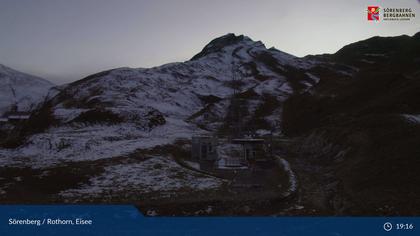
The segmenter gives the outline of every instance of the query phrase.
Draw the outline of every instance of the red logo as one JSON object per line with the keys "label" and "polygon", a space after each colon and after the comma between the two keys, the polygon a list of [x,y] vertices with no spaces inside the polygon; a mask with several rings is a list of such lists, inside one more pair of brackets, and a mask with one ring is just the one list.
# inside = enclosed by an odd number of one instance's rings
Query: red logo
{"label": "red logo", "polygon": [[379,17],[380,11],[379,13],[380,9],[379,6],[368,6],[367,9],[367,19],[370,21],[379,21]]}

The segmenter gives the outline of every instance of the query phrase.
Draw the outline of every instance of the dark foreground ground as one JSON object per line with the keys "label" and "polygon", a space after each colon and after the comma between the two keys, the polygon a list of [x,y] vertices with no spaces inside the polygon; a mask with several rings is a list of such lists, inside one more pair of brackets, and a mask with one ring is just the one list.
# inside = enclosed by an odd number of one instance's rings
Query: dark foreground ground
{"label": "dark foreground ground", "polygon": [[[188,154],[185,150],[180,150],[177,145],[161,147],[153,150],[142,150],[127,156],[92,161],[70,162],[47,168],[40,169],[13,167],[0,167],[0,184],[1,188],[0,199],[1,204],[89,204],[134,204],[144,213],[150,215],[274,215],[297,214],[317,214],[315,209],[307,209],[298,202],[297,191],[290,191],[290,176],[281,165],[273,163],[266,163],[264,167],[251,171],[224,176],[215,176],[224,182],[218,187],[210,189],[200,189],[184,188],[168,191],[146,191],[134,185],[123,187],[116,186],[99,194],[93,194],[89,191],[78,193],[78,195],[62,195],[66,190],[77,189],[89,183],[93,177],[98,176],[105,173],[105,169],[111,166],[140,164],[153,158],[153,155],[169,151],[173,154],[171,158],[179,163],[179,157]],[[180,173],[175,173],[174,178],[184,178]],[[132,177],[128,174],[127,181]],[[155,168],[164,168],[159,165]],[[197,176],[203,173],[197,172]]]}

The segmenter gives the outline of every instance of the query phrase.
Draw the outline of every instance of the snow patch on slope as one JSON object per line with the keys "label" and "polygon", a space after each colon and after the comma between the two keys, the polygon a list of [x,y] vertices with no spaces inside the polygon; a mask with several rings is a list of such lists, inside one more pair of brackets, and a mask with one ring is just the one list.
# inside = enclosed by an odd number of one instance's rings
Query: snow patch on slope
{"label": "snow patch on slope", "polygon": [[411,123],[420,124],[420,114],[416,115],[410,114],[403,114],[402,116],[409,122]]}
{"label": "snow patch on slope", "polygon": [[25,145],[17,149],[0,149],[0,166],[13,166],[39,168],[43,168],[57,165],[64,162],[72,162],[102,159],[127,155],[138,149],[145,149],[152,148],[158,145],[172,144],[176,139],[183,138],[190,138],[193,131],[193,127],[181,120],[173,119],[168,119],[165,125],[157,127],[149,132],[145,132],[134,125],[129,123],[108,126],[104,125],[80,126],[82,127],[70,126],[54,127],[43,133],[37,134],[32,136]]}
{"label": "snow patch on slope", "polygon": [[224,182],[220,179],[204,175],[184,168],[180,166],[173,160],[165,157],[156,156],[140,163],[122,164],[110,166],[106,167],[103,174],[91,178],[88,184],[84,184],[80,188],[67,190],[60,193],[61,196],[68,198],[88,199],[92,197],[102,197],[107,194],[111,193],[126,192],[146,193],[155,192],[159,192],[159,197],[167,193],[175,192],[180,189],[192,191],[212,189],[219,188]]}

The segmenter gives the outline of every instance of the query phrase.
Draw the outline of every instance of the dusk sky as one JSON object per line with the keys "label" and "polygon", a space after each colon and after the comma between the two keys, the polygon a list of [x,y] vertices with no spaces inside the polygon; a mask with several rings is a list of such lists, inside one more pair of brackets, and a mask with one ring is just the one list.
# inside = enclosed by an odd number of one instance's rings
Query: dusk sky
{"label": "dusk sky", "polygon": [[[405,34],[412,35],[420,30],[420,2],[416,0],[389,0],[385,1],[369,0],[320,0],[316,1],[298,0],[159,0],[0,0],[0,63],[18,70],[46,78],[58,84],[74,81],[93,73],[112,68],[127,66],[132,67],[150,67],[172,62],[188,60],[197,53],[211,40],[227,33],[244,34],[255,40],[260,40],[268,47],[273,47],[297,56],[304,56],[308,54],[333,53],[346,44],[368,38],[375,35],[390,36]],[[377,5],[381,7],[411,7],[417,15],[411,21],[383,22],[368,22],[366,18],[367,5]]]}

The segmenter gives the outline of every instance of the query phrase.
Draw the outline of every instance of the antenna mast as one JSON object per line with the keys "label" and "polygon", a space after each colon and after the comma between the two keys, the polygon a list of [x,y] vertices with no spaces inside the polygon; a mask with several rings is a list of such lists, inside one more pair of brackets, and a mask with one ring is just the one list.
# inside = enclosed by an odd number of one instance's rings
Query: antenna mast
{"label": "antenna mast", "polygon": [[233,93],[231,99],[231,124],[232,129],[231,132],[233,132],[232,136],[235,137],[241,137],[243,129],[242,128],[241,106],[241,100],[238,96],[239,92],[239,84],[240,80],[238,72],[239,67],[235,66],[234,57],[233,53],[232,52],[231,73],[232,78],[231,83],[231,85],[233,89]]}

